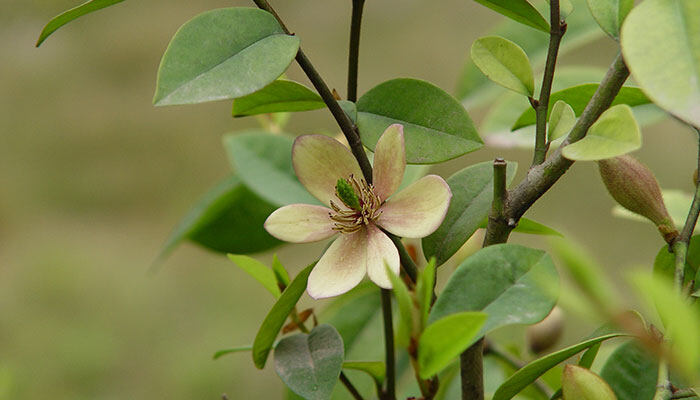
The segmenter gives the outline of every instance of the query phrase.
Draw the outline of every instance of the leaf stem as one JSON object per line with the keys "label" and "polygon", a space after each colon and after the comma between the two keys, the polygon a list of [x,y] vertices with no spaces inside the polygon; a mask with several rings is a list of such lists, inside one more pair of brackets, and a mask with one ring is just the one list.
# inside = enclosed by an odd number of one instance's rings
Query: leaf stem
{"label": "leaf stem", "polygon": [[350,393],[353,397],[356,400],[364,400],[362,396],[359,392],[351,382],[347,376],[341,371],[339,378],[340,380]]}
{"label": "leaf stem", "polygon": [[381,301],[383,314],[385,347],[386,369],[386,386],[382,398],[385,400],[395,400],[395,366],[394,345],[394,341],[391,298],[391,290],[387,289],[381,289]]}
{"label": "leaf stem", "polygon": [[361,26],[362,17],[365,0],[352,0],[352,11],[350,37],[349,49],[348,66],[347,97],[349,101],[356,102],[357,98],[358,67]]}
{"label": "leaf stem", "polygon": [[[496,344],[490,341],[485,341],[484,346],[484,355],[491,355],[501,360],[516,370],[523,368],[526,364],[526,363],[518,359]],[[541,392],[546,398],[551,398],[554,393],[552,389],[539,379],[533,383],[533,384],[537,390]]]}

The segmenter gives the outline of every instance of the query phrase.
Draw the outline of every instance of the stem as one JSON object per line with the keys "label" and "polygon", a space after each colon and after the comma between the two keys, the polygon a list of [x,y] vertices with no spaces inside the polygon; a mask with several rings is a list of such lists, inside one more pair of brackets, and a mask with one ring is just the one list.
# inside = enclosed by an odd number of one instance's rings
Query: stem
{"label": "stem", "polygon": [[344,373],[345,372],[341,372],[340,375],[339,379],[351,394],[355,400],[364,400],[362,396],[359,392]]}
{"label": "stem", "polygon": [[657,389],[653,398],[653,400],[667,400],[671,399],[672,393],[670,385],[668,365],[665,360],[662,359],[659,363],[658,371],[657,384]]}
{"label": "stem", "polygon": [[391,290],[385,289],[381,289],[381,299],[383,315],[385,341],[386,369],[386,385],[383,398],[387,400],[395,400],[395,368],[394,345],[394,338],[392,320],[391,295]]}
{"label": "stem", "polygon": [[460,368],[462,400],[484,400],[483,371],[483,345],[484,339],[482,336],[476,343],[471,346],[460,355]]}
{"label": "stem", "polygon": [[546,126],[549,107],[549,102],[559,48],[563,36],[566,31],[566,24],[561,21],[559,0],[550,0],[550,39],[547,58],[544,73],[539,99],[535,108],[536,116],[536,139],[534,156],[532,166],[541,165],[544,162],[548,148]]}
{"label": "stem", "polygon": [[[518,359],[494,343],[486,340],[484,347],[484,353],[492,355],[503,361],[515,370],[518,370],[524,367],[526,363]],[[543,394],[547,398],[551,398],[554,393],[551,388],[544,383],[539,379],[534,382],[535,388]]]}
{"label": "stem", "polygon": [[496,158],[493,163],[494,173],[494,180],[492,208],[489,217],[487,228],[482,247],[486,247],[492,244],[503,243],[507,242],[507,236],[510,231],[506,217],[506,212],[505,208],[507,200],[508,192],[506,186],[506,180],[507,164],[503,158]]}
{"label": "stem", "polygon": [[352,0],[352,12],[349,51],[348,70],[347,97],[349,101],[356,102],[357,98],[358,66],[361,25],[363,9],[365,0]]}
{"label": "stem", "polygon": [[417,266],[406,249],[403,245],[400,238],[386,231],[384,231],[389,237],[398,249],[400,258],[400,262],[404,269],[404,270],[413,283],[415,283],[417,279],[417,274],[418,268]]}
{"label": "stem", "polygon": [[671,399],[682,399],[687,398],[696,397],[697,395],[695,391],[691,389],[681,389],[683,390],[678,390],[672,394]]}

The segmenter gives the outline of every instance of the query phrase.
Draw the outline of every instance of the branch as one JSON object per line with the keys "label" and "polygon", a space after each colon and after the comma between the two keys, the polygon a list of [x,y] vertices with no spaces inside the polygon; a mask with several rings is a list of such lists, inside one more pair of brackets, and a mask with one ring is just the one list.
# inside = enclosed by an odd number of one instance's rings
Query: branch
{"label": "branch", "polygon": [[385,289],[381,289],[381,299],[384,323],[385,350],[386,360],[386,386],[382,398],[386,400],[395,400],[395,368],[394,345],[394,338],[392,320],[391,295],[391,290]]}
{"label": "branch", "polygon": [[345,372],[341,372],[339,378],[340,380],[347,389],[351,394],[355,400],[364,400],[362,396],[359,392],[344,373]]}
{"label": "branch", "polygon": [[348,69],[347,97],[349,101],[356,102],[357,98],[358,67],[359,55],[359,50],[361,27],[363,9],[365,0],[353,0],[352,5],[352,12],[349,50]]}

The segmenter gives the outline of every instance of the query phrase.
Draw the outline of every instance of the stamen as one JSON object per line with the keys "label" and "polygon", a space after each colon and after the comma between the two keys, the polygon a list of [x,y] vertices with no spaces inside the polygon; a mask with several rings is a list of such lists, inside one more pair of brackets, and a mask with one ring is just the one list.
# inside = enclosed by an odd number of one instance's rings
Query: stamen
{"label": "stamen", "polygon": [[382,203],[381,198],[375,194],[373,185],[369,184],[363,179],[356,179],[352,173],[347,181],[352,188],[356,195],[359,203],[358,207],[350,207],[336,190],[336,195],[343,205],[348,206],[349,209],[342,208],[331,200],[330,205],[333,211],[329,216],[334,222],[333,229],[342,233],[354,233],[370,223],[375,221],[382,214],[379,210]]}

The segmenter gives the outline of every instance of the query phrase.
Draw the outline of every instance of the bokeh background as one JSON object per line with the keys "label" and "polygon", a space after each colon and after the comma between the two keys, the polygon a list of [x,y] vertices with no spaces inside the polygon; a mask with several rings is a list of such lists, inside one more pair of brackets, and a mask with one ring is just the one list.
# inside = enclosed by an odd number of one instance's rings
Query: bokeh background
{"label": "bokeh background", "polygon": [[[0,1],[0,197],[0,399],[215,399],[225,392],[232,398],[277,398],[283,389],[270,366],[264,371],[255,370],[247,353],[211,360],[214,350],[250,343],[273,299],[223,257],[186,243],[172,254],[155,275],[148,272],[170,230],[202,193],[231,172],[220,142],[222,134],[256,125],[254,120],[230,118],[230,101],[182,107],[154,108],[151,104],[158,62],[168,42],[181,23],[210,8],[251,5],[241,0],[174,1],[170,0],[128,1],[76,21],[56,32],[39,50],[33,47],[41,28],[52,16],[79,3],[73,0]],[[393,77],[421,77],[453,93],[472,41],[502,19],[470,0],[367,0],[360,63],[360,93]],[[631,267],[649,268],[662,243],[651,225],[611,217],[612,204],[592,163],[578,163],[527,215],[570,235],[594,253],[616,281]],[[294,0],[275,4],[327,82],[344,93],[350,1]],[[644,128],[644,148],[635,154],[655,172],[663,187],[691,191],[696,147],[692,133],[670,120]],[[445,176],[468,164],[500,156],[520,162],[519,180],[532,155],[527,151],[485,148],[434,169]],[[616,53],[616,44],[606,37],[562,57],[561,63],[606,66]],[[293,115],[288,130],[293,133],[336,132],[326,110]],[[294,272],[318,256],[322,244],[278,249],[281,260]],[[543,239],[513,234],[513,241],[546,248]],[[293,65],[288,76],[305,83],[304,75]],[[469,113],[478,122],[487,110],[477,108]]]}

